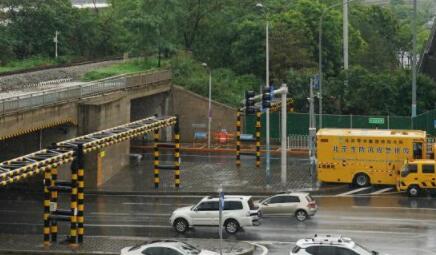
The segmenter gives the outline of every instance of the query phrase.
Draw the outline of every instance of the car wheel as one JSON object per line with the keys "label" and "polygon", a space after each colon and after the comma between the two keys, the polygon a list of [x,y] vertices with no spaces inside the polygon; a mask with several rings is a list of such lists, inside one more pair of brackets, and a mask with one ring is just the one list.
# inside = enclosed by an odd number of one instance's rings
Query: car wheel
{"label": "car wheel", "polygon": [[188,224],[186,220],[182,218],[179,218],[174,221],[174,228],[178,233],[182,233],[186,232],[188,228]]}
{"label": "car wheel", "polygon": [[408,188],[407,192],[410,198],[411,197],[415,197],[419,196],[420,190],[420,188],[416,185],[410,185]]}
{"label": "car wheel", "polygon": [[232,219],[228,219],[230,220],[227,220],[224,224],[225,229],[227,233],[231,234],[235,234],[239,229],[239,225],[237,221]]}
{"label": "car wheel", "polygon": [[356,175],[354,180],[354,184],[359,187],[364,187],[369,185],[370,184],[370,180],[368,176],[369,175],[367,175],[363,173],[360,173]]}
{"label": "car wheel", "polygon": [[308,213],[307,215],[306,211],[302,210],[297,210],[295,214],[296,219],[301,222],[305,221],[308,217]]}

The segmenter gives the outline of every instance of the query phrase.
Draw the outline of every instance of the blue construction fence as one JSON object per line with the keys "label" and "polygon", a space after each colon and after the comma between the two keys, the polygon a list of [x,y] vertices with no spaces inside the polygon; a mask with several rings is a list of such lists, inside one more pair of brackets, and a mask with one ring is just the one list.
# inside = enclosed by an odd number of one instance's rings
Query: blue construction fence
{"label": "blue construction fence", "polygon": [[[404,129],[406,130],[415,129],[427,131],[429,135],[436,135],[436,109],[422,114],[421,114],[414,118],[408,116],[404,116],[356,115],[341,115],[323,114],[322,117],[323,128],[353,128],[376,129]],[[288,113],[287,120],[287,134],[306,135],[308,134],[309,122],[309,113],[294,113]],[[271,139],[280,139],[280,120],[281,122],[280,112],[272,112],[270,118],[270,129]],[[256,118],[254,115],[250,115],[245,118],[243,132],[245,133],[254,134]],[[262,116],[262,137],[265,137],[265,113]],[[317,128],[319,128],[319,115],[316,114],[316,118]]]}

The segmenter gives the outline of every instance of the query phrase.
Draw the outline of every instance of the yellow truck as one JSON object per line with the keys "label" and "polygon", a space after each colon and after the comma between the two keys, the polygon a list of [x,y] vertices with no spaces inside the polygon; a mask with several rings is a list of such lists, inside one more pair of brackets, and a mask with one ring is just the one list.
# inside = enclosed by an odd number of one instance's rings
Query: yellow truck
{"label": "yellow truck", "polygon": [[422,191],[432,190],[436,190],[436,175],[435,171],[436,165],[435,155],[436,151],[436,145],[433,145],[433,159],[428,159],[406,160],[404,165],[400,172],[400,176],[399,180],[397,184],[397,190],[402,191],[406,191],[410,197],[414,197],[418,196]]}
{"label": "yellow truck", "polygon": [[345,183],[349,183],[361,187],[371,184],[384,184],[395,185],[399,182],[400,172],[404,164],[405,160],[416,160],[425,158],[427,153],[426,132],[417,130],[392,130],[370,129],[326,129],[320,129],[317,133],[317,172],[318,180],[322,182]]}

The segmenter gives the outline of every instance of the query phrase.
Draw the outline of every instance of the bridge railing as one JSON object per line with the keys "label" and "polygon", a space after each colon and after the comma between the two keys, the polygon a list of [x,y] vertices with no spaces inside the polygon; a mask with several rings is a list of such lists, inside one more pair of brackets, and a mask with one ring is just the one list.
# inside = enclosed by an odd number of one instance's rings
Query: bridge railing
{"label": "bridge railing", "polygon": [[171,74],[169,70],[162,70],[152,72],[124,75],[97,81],[67,87],[35,92],[18,96],[0,99],[0,115],[3,115],[12,112],[20,111],[32,108],[59,103],[64,101],[75,100],[86,97],[123,89],[140,86],[144,86],[170,80],[171,78]]}

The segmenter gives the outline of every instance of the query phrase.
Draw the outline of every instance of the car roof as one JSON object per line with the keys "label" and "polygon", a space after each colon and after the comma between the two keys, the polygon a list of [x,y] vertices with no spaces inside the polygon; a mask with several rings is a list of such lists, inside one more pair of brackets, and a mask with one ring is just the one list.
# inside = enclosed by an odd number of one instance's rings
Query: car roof
{"label": "car roof", "polygon": [[[247,201],[252,198],[250,197],[252,196],[248,196],[230,195],[225,195],[224,198],[226,200],[240,200]],[[219,199],[219,197],[217,196],[205,196],[207,197],[202,197],[204,198],[200,201],[218,201]]]}
{"label": "car roof", "polygon": [[355,244],[350,238],[339,236],[341,235],[330,235],[324,234],[326,235],[316,235],[312,238],[301,239],[297,241],[297,245],[303,248],[305,248],[316,245],[330,245],[341,246],[346,247],[352,249],[355,245]]}
{"label": "car roof", "polygon": [[147,242],[142,245],[144,247],[142,248],[151,247],[170,247],[175,248],[181,250],[187,251],[186,247],[187,248],[193,247],[199,250],[201,250],[200,249],[187,243],[175,240],[154,240],[156,241]]}
{"label": "car roof", "polygon": [[286,195],[299,196],[303,196],[310,195],[309,193],[303,192],[285,192],[283,193],[279,193],[272,196]]}

